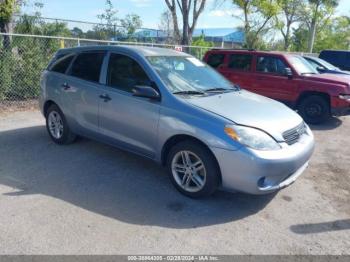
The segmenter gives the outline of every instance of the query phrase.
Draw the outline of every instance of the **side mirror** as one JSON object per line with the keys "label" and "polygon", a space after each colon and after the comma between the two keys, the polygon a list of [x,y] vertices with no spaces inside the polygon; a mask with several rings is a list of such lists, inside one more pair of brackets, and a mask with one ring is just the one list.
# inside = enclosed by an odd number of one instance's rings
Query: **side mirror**
{"label": "side mirror", "polygon": [[325,72],[325,68],[323,67],[318,66],[316,69],[317,69],[317,71],[321,72]]}
{"label": "side mirror", "polygon": [[132,89],[133,95],[133,96],[140,97],[148,98],[151,99],[156,100],[160,100],[160,96],[159,92],[152,87],[150,86],[137,85]]}
{"label": "side mirror", "polygon": [[291,68],[287,67],[286,69],[285,67],[285,75],[288,76],[289,80],[290,79],[293,77],[293,73]]}

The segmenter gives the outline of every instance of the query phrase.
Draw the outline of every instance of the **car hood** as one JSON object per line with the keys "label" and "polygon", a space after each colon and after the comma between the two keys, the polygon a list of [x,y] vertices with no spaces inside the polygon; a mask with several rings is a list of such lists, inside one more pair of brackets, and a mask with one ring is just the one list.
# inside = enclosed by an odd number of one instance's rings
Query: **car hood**
{"label": "car hood", "polygon": [[243,90],[219,94],[202,97],[190,97],[186,100],[191,104],[221,116],[238,124],[257,128],[265,131],[279,141],[283,141],[282,133],[299,125],[303,120],[298,114],[283,104],[274,100]]}
{"label": "car hood", "polygon": [[326,83],[343,84],[348,85],[350,82],[350,78],[348,75],[344,74],[337,74],[326,73],[322,74],[303,76],[310,80],[317,81],[321,81]]}

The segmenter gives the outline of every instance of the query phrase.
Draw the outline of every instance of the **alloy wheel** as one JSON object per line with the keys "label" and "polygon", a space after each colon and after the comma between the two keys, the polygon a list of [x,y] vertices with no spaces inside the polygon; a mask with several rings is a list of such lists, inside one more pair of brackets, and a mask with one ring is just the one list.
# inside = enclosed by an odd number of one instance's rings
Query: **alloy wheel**
{"label": "alloy wheel", "polygon": [[206,169],[202,160],[194,153],[190,151],[178,151],[173,158],[171,165],[172,174],[177,184],[184,190],[188,192],[197,192],[201,190],[204,186],[206,182]]}
{"label": "alloy wheel", "polygon": [[51,111],[48,116],[48,123],[50,134],[56,139],[60,139],[63,135],[63,130],[64,130],[63,126],[63,122],[61,117],[59,113],[55,111]]}

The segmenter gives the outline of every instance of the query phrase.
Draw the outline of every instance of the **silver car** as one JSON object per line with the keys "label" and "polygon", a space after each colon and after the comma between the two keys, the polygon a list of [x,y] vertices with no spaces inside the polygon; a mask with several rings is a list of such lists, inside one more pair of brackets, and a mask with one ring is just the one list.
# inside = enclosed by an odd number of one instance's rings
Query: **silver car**
{"label": "silver car", "polygon": [[307,167],[314,148],[314,140],[312,132],[297,113],[280,103],[244,90],[232,84],[204,63],[187,54],[162,48],[115,46],[100,46],[96,47],[81,47],[59,50],[42,75],[40,103],[42,112],[45,117],[48,133],[56,144],[67,144],[73,142],[78,135],[101,141],[135,153],[154,160],[167,168],[171,181],[180,192],[190,197],[200,197],[209,195],[219,188],[232,191],[240,191],[253,194],[262,194],[276,191],[293,183]]}

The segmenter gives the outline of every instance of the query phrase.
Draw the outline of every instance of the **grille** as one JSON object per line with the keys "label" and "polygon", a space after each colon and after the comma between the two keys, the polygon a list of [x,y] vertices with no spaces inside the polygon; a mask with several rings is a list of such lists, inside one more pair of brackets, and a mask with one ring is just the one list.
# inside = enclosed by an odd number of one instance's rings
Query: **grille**
{"label": "grille", "polygon": [[294,128],[286,131],[282,134],[283,136],[283,137],[288,145],[292,145],[299,141],[300,137],[304,134],[306,133],[306,127],[304,122],[301,123],[301,124]]}

